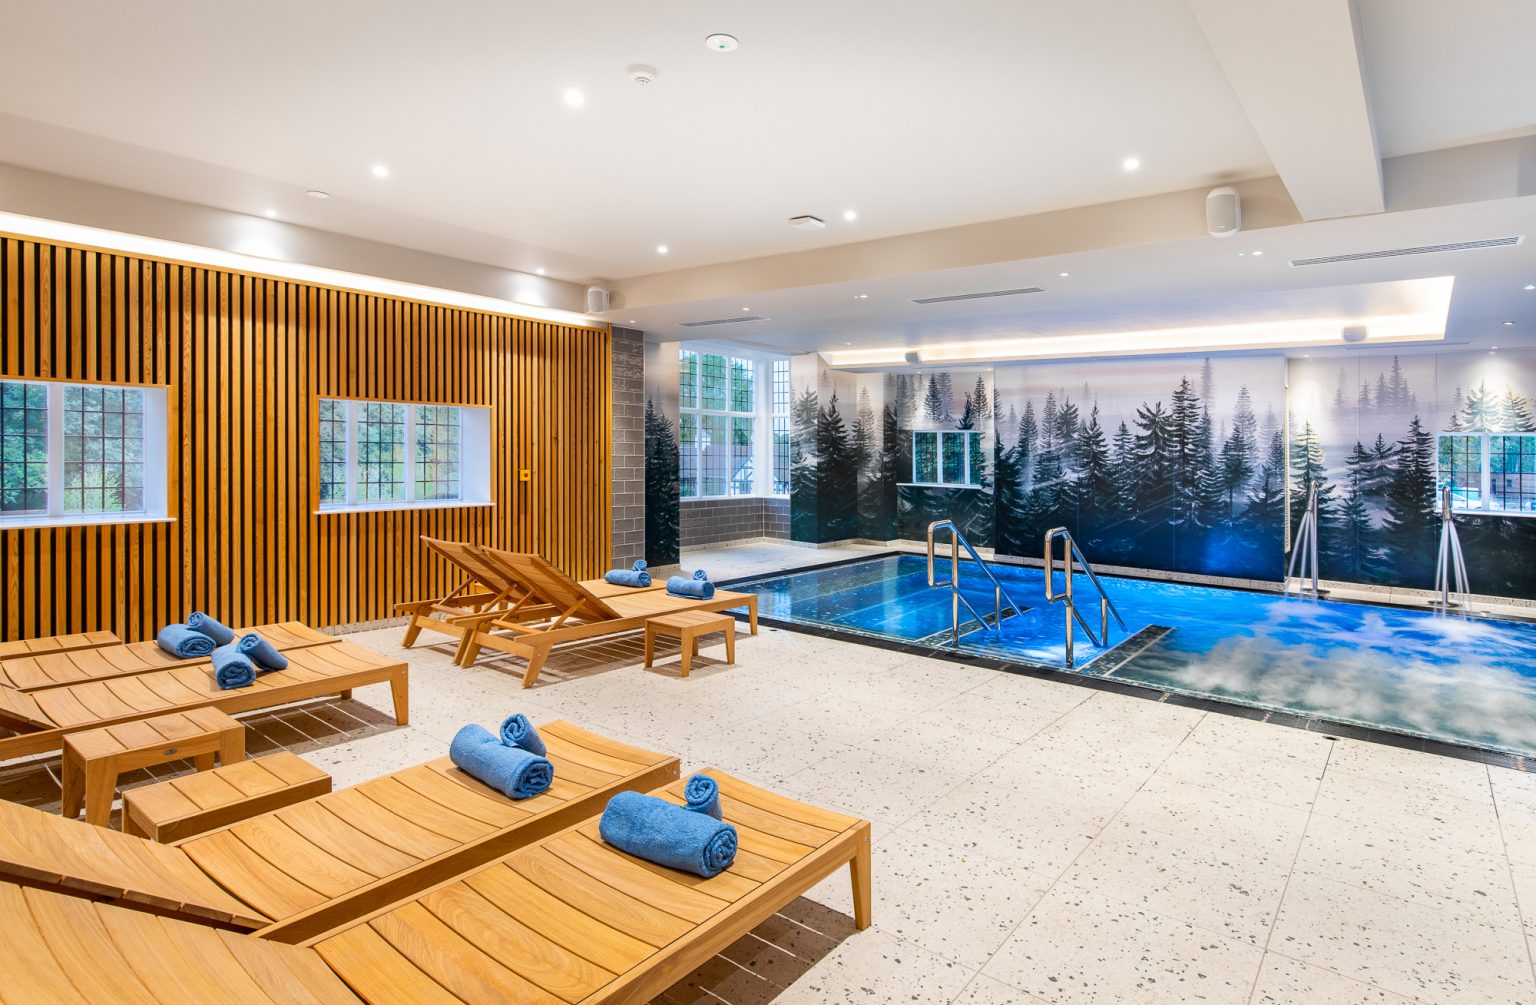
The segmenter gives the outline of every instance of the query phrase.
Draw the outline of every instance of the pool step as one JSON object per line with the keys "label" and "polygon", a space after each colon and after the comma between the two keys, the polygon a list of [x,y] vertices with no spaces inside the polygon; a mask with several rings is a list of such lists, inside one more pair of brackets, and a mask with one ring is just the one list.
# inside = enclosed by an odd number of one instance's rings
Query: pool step
{"label": "pool step", "polygon": [[1168,626],[1148,625],[1105,652],[1094,661],[1093,670],[1100,676],[1109,676],[1170,634],[1174,629]]}
{"label": "pool step", "polygon": [[[961,622],[959,635],[962,640],[968,636],[984,629],[989,631],[997,628],[998,620],[994,615],[982,615],[982,624],[970,619]],[[953,638],[953,633],[949,628],[915,640],[916,645],[933,647],[949,645]],[[1002,618],[1005,622],[1018,616],[1012,608],[1002,612]],[[1017,613],[1022,614],[1030,611],[1034,608],[1024,607]]]}

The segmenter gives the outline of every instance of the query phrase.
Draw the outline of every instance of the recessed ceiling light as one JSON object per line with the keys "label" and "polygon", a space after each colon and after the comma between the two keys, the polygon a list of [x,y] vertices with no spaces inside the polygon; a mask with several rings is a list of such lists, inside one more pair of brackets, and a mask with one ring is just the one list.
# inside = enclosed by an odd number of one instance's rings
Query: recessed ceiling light
{"label": "recessed ceiling light", "polygon": [[1516,323],[1512,320],[1507,320],[1503,322],[1503,326],[1512,326]]}
{"label": "recessed ceiling light", "polygon": [[1264,250],[1253,250],[1252,255],[1256,257],[1264,254]]}
{"label": "recessed ceiling light", "polygon": [[664,255],[668,254],[669,250],[668,246],[664,244],[661,244],[656,246],[656,252],[659,254]]}
{"label": "recessed ceiling light", "polygon": [[1060,278],[1066,278],[1070,276],[1070,272],[1062,272],[1058,274]]}
{"label": "recessed ceiling light", "polygon": [[741,310],[743,312],[750,312],[750,308],[748,307],[742,307]]}
{"label": "recessed ceiling light", "polygon": [[390,177],[390,170],[385,164],[374,164],[371,168],[371,172],[374,177],[380,179],[384,179]]}
{"label": "recessed ceiling light", "polygon": [[584,105],[585,101],[584,93],[578,89],[572,88],[565,91],[563,97],[564,103],[571,107],[580,107]]}
{"label": "recessed ceiling light", "polygon": [[314,199],[325,200],[330,198],[330,194],[322,190],[307,190],[306,195]]}
{"label": "recessed ceiling light", "polygon": [[1247,253],[1245,250],[1237,252],[1238,257],[1246,257]]}
{"label": "recessed ceiling light", "polygon": [[1126,172],[1135,172],[1139,170],[1141,166],[1140,158],[1132,156],[1123,160],[1122,165],[1122,169]]}
{"label": "recessed ceiling light", "polygon": [[1309,359],[1311,358],[1311,354],[1303,354],[1303,358]]}
{"label": "recessed ceiling light", "polygon": [[1529,291],[1536,290],[1536,284],[1528,284],[1524,286],[1524,290]]}
{"label": "recessed ceiling light", "polygon": [[852,209],[848,209],[843,212],[843,219],[846,221],[852,221],[856,220],[858,215],[856,211]]}
{"label": "recessed ceiling light", "polygon": [[276,209],[269,208],[263,211],[264,216],[270,219],[275,219],[277,215]]}
{"label": "recessed ceiling light", "polygon": [[739,40],[730,34],[716,33],[706,37],[705,42],[707,48],[719,52],[730,52],[738,48]]}
{"label": "recessed ceiling light", "polygon": [[854,295],[854,299],[868,299],[868,295],[866,294]]}
{"label": "recessed ceiling light", "polygon": [[1496,345],[1491,347],[1493,351],[1494,350],[1498,350],[1500,347]]}
{"label": "recessed ceiling light", "polygon": [[542,276],[546,274],[546,270],[542,267],[535,270],[537,275]]}
{"label": "recessed ceiling light", "polygon": [[850,341],[847,341],[843,343],[846,346],[851,346],[854,344]]}

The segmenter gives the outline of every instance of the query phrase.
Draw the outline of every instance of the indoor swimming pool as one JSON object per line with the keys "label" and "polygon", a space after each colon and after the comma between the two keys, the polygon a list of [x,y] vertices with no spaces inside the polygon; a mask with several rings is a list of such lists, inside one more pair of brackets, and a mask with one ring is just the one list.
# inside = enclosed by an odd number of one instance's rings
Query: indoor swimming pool
{"label": "indoor swimming pool", "polygon": [[[1536,623],[1439,615],[1427,611],[1315,600],[1203,586],[1101,576],[1126,624],[1126,632],[1113,625],[1108,649],[1098,650],[1078,631],[1073,672],[1293,714],[1323,718],[1464,745],[1522,754],[1536,753]],[[914,555],[893,556],[756,580],[733,587],[757,592],[763,619],[886,640],[948,647],[950,636],[949,590],[928,588],[925,558]],[[1004,618],[1000,633],[972,622],[962,626],[959,654],[1065,671],[1063,606],[1046,602],[1042,569],[990,565],[1023,614]],[[963,593],[988,618],[994,608],[990,584],[973,563],[965,562],[959,575]],[[1097,610],[1088,611],[1091,588],[1079,574],[1078,597],[1096,630]]]}

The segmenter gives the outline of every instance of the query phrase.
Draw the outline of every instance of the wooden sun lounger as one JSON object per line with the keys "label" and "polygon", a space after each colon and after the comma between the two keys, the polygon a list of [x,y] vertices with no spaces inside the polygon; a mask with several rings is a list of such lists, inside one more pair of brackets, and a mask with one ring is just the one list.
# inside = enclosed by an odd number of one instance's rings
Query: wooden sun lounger
{"label": "wooden sun lounger", "polygon": [[[600,842],[596,816],[483,867],[298,947],[36,889],[0,882],[0,949],[7,959],[6,986],[24,1001],[117,1000],[140,1002],[230,1001],[415,1003],[510,1002],[555,1005],[643,1005],[846,863],[851,867],[857,927],[870,924],[870,831],[868,822],[820,810],[715,774],[721,785],[724,816],[739,829],[740,851],[731,869],[709,880],[645,863]],[[656,794],[680,802],[681,781]]]}
{"label": "wooden sun lounger", "polygon": [[[410,615],[402,645],[408,649],[424,629],[463,640],[477,622],[497,614],[518,621],[531,621],[556,615],[559,610],[493,561],[482,546],[467,543],[446,541],[422,536],[423,545],[440,555],[465,576],[453,591],[441,598],[398,603],[394,610]],[[596,597],[604,598],[664,589],[664,582],[654,582],[648,587],[617,586],[602,579],[582,581],[580,585]]]}
{"label": "wooden sun lounger", "polygon": [[72,651],[120,644],[120,639],[112,632],[104,630],[45,637],[0,642],[0,662],[17,658],[49,653]]}
{"label": "wooden sun lounger", "polygon": [[[27,692],[189,666],[208,665],[208,657],[182,658],[161,649],[154,640],[71,651],[42,654],[0,662],[0,685]],[[295,621],[235,629],[238,636],[253,632],[265,638],[280,651],[337,643],[339,639]]]}
{"label": "wooden sun lounger", "polygon": [[[255,931],[268,938],[292,943],[332,930],[380,908],[481,867],[525,845],[588,818],[620,790],[647,790],[679,777],[678,759],[621,744],[560,721],[540,726],[557,778],[550,791],[516,802],[472,779],[443,758],[289,806],[169,846],[15,804],[0,802],[0,878],[123,903],[204,922]],[[181,792],[196,795],[198,776],[186,779]]]}
{"label": "wooden sun lounger", "polygon": [[504,614],[465,623],[473,628],[464,638],[455,662],[467,667],[486,646],[527,660],[522,686],[532,686],[553,646],[641,629],[649,618],[684,611],[721,611],[746,606],[752,635],[757,633],[757,595],[718,589],[709,601],[675,597],[662,590],[651,590],[626,596],[598,597],[583,584],[571,579],[538,556],[484,548],[485,555],[554,609],[554,615],[535,622]]}
{"label": "wooden sun lounger", "polygon": [[194,708],[215,707],[229,713],[263,709],[332,694],[349,695],[354,688],[382,682],[390,683],[396,720],[403,726],[408,720],[408,666],[402,661],[389,659],[348,641],[288,651],[289,668],[258,675],[251,687],[223,691],[217,686],[211,666],[207,663],[27,692],[0,688],[0,724],[15,731],[15,735],[0,737],[0,759],[59,750],[68,733]]}

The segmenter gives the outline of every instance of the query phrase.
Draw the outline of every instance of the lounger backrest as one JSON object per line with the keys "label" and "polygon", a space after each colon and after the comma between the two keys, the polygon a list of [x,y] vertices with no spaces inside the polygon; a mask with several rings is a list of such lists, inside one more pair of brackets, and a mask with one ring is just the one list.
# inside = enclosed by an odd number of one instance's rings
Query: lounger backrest
{"label": "lounger backrest", "polygon": [[312,950],[296,947],[38,889],[0,882],[0,953],[6,958],[4,1000],[23,1002],[105,1001],[143,1003],[235,1002],[325,1005],[358,1002],[357,998]]}
{"label": "lounger backrest", "polygon": [[471,579],[499,593],[515,596],[523,592],[521,584],[485,558],[479,545],[431,538],[423,535],[421,539],[424,546],[443,557]]}
{"label": "lounger backrest", "polygon": [[105,897],[151,908],[253,929],[263,926],[268,920],[220,888],[180,849],[11,802],[0,800],[0,878],[83,895]]}
{"label": "lounger backrest", "polygon": [[494,561],[541,599],[562,611],[570,611],[569,616],[587,621],[615,620],[622,617],[617,611],[538,555],[525,553],[517,553],[486,548],[485,552]]}

